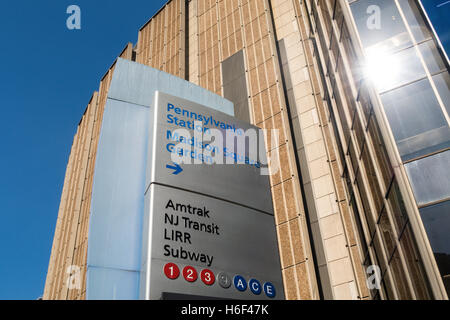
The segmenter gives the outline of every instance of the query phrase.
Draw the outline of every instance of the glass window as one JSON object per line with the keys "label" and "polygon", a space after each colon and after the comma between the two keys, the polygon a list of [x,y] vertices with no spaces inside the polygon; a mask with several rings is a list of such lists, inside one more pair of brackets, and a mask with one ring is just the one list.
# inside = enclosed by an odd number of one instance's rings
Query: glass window
{"label": "glass window", "polygon": [[430,244],[434,253],[438,266],[442,276],[450,276],[450,235],[449,231],[450,221],[450,200],[442,203],[437,204],[420,209],[420,212],[424,226],[426,230]]}
{"label": "glass window", "polygon": [[362,77],[362,68],[360,64],[360,60],[357,56],[355,51],[353,45],[350,35],[345,22],[344,22],[342,26],[342,42],[348,62],[350,66],[354,82],[357,88]]}
{"label": "glass window", "polygon": [[405,258],[405,262],[407,266],[412,283],[413,282],[416,295],[418,299],[431,299],[431,291],[428,280],[425,273],[422,261],[418,252],[417,245],[413,237],[410,225],[408,224],[405,229],[400,239],[400,244]]}
{"label": "glass window", "polygon": [[361,122],[357,113],[356,113],[352,116],[354,117],[353,124],[353,129],[355,132],[356,139],[360,150],[363,148],[363,142],[365,138],[364,132],[365,132],[361,124]]}
{"label": "glass window", "polygon": [[342,174],[342,178],[344,179],[346,185],[347,195],[347,199],[351,199],[351,198],[353,195],[353,191],[351,177],[350,179],[348,168],[346,164],[345,166]]}
{"label": "glass window", "polygon": [[383,141],[379,127],[376,120],[376,117],[373,113],[370,119],[368,129],[369,134],[371,138],[373,147],[375,152],[375,157],[377,160],[379,168],[380,167],[384,183],[386,188],[388,188],[394,174],[388,155],[386,148]]}
{"label": "glass window", "polygon": [[393,300],[395,298],[395,294],[394,293],[395,289],[391,279],[392,278],[392,274],[391,270],[387,269],[384,275],[383,274],[382,287],[384,287],[386,295],[385,299],[389,300]]}
{"label": "glass window", "polygon": [[339,0],[338,0],[336,1],[335,2],[335,7],[334,18],[336,21],[338,27],[340,27],[343,20],[344,19],[342,9]]}
{"label": "glass window", "polygon": [[407,281],[405,274],[405,271],[403,267],[398,249],[396,249],[394,254],[390,262],[389,267],[393,276],[399,299],[402,300],[408,300],[412,299],[412,297]]}
{"label": "glass window", "polygon": [[[327,44],[325,40],[326,38],[323,30],[320,23],[319,23],[317,24],[316,24],[318,36],[320,44],[324,58],[325,63],[327,63],[328,60],[329,62],[329,53]],[[332,72],[332,70],[329,70],[329,68],[327,64],[326,73],[329,74]],[[316,12],[315,9],[315,7],[313,7],[313,11]]]}
{"label": "glass window", "polygon": [[328,91],[327,93],[327,103],[330,114],[330,119],[332,123],[332,126],[335,137],[340,159],[338,160],[342,163],[346,162],[345,161],[345,158],[344,151],[341,139],[338,132],[338,129],[335,116],[333,111],[331,107],[331,100],[330,102],[328,95]]}
{"label": "glass window", "polygon": [[396,247],[396,237],[392,228],[392,226],[387,215],[387,213],[386,208],[383,208],[378,224],[380,232],[388,258],[389,259],[392,255],[393,252]]}
{"label": "glass window", "polygon": [[356,103],[353,92],[351,88],[351,84],[349,78],[347,77],[347,73],[344,65],[342,56],[339,56],[338,69],[338,73],[340,77],[341,81],[341,85],[343,89],[344,93],[344,97],[346,101],[350,117],[352,120],[356,111]]}
{"label": "glass window", "polygon": [[330,43],[331,50],[333,54],[334,58],[334,62],[337,64],[342,64],[342,62],[337,60],[340,58],[339,49],[337,38],[333,34],[331,37],[331,45]]}
{"label": "glass window", "polygon": [[323,21],[325,25],[327,32],[328,36],[328,40],[332,32],[332,25],[328,8],[327,3],[325,3],[329,0],[319,0],[319,5],[324,21]]}
{"label": "glass window", "polygon": [[371,103],[368,91],[367,85],[368,85],[366,81],[363,81],[365,82],[361,85],[358,100],[362,108],[364,115],[366,123],[367,124],[370,114],[372,110],[372,103]]}
{"label": "glass window", "polygon": [[350,141],[348,149],[348,153],[347,153],[349,156],[351,161],[353,173],[356,174],[356,172],[358,168],[358,157],[357,157],[353,143]]}
{"label": "glass window", "polygon": [[403,160],[407,160],[439,150],[450,146],[450,129],[446,121],[445,117],[428,80],[424,79],[404,87],[385,93],[381,97],[389,123],[397,143],[398,149]]}
{"label": "glass window", "polygon": [[362,43],[365,48],[376,48],[386,52],[404,48],[412,44],[395,2],[391,0],[360,0],[354,2],[350,5],[360,36]]}
{"label": "glass window", "polygon": [[405,166],[414,194],[417,202],[419,206],[445,199],[450,198],[450,150],[408,163]]}
{"label": "glass window", "polygon": [[374,83],[379,92],[383,92],[425,77],[426,73],[419,58],[416,47],[412,47],[393,54],[386,54],[382,52],[374,51],[367,54],[366,59],[365,75]]}
{"label": "glass window", "polygon": [[394,179],[390,188],[388,195],[388,204],[390,207],[391,214],[392,214],[397,233],[397,234],[401,234],[405,225],[408,220],[407,213],[402,196],[399,189],[397,181]]}
{"label": "glass window", "polygon": [[382,245],[378,237],[378,234],[375,234],[372,240],[371,245],[371,246],[374,250],[376,254],[378,262],[378,266],[380,267],[382,275],[386,272],[388,264],[386,259],[389,259],[389,257],[384,257],[382,246]]}
{"label": "glass window", "polygon": [[367,254],[368,248],[366,240],[364,233],[362,224],[358,209],[355,200],[354,193],[353,193],[350,199],[349,206],[350,210],[352,210],[355,221],[358,231],[358,233],[361,245],[361,249],[364,255]]}
{"label": "glass window", "polygon": [[369,203],[367,196],[366,190],[363,183],[362,178],[360,170],[357,174],[356,178],[356,182],[359,190],[360,195],[364,213],[366,218],[369,229],[370,235],[371,236],[374,234],[375,230],[375,219],[371,209]]}
{"label": "glass window", "polygon": [[[374,261],[373,263],[370,255],[367,251],[366,256],[363,264],[364,268],[364,269],[367,273],[368,268],[374,265],[380,266],[379,265],[377,261],[377,256],[375,251],[374,256]],[[380,300],[380,290],[377,289],[374,285],[372,289],[369,288],[370,293],[374,300]],[[380,289],[385,291],[386,293],[386,288],[384,279],[382,278],[381,281],[381,287]],[[384,277],[383,276],[383,272],[384,271],[380,270],[380,277]],[[375,280],[370,281],[373,282]]]}
{"label": "glass window", "polygon": [[371,192],[375,206],[375,210],[376,218],[380,214],[383,203],[383,196],[381,193],[378,182],[373,164],[367,146],[364,146],[362,153],[362,160],[364,164],[365,169],[369,188]]}
{"label": "glass window", "polygon": [[447,112],[450,116],[450,76],[448,72],[447,71],[442,73],[441,73],[432,77],[433,80],[436,86],[442,101],[444,104]]}
{"label": "glass window", "polygon": [[417,46],[419,49],[431,74],[434,74],[447,69],[443,60],[441,55],[438,50],[433,40],[429,40]]}
{"label": "glass window", "polygon": [[337,85],[333,74],[330,74],[330,78],[332,79],[333,89],[333,93],[336,104],[336,106],[339,116],[340,123],[341,123],[345,141],[347,142],[349,141],[350,133],[349,127],[348,123],[349,123],[347,116],[345,112],[340,93],[337,89],[336,87]]}
{"label": "glass window", "polygon": [[410,27],[416,42],[419,42],[428,38],[431,37],[431,33],[425,22],[423,17],[419,10],[418,6],[417,1],[413,0],[399,0],[399,3],[402,10]]}

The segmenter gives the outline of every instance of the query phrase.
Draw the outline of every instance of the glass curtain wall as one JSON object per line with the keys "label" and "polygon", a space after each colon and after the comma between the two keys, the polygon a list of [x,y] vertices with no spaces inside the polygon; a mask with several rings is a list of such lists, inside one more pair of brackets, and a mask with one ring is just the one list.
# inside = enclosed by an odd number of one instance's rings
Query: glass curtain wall
{"label": "glass curtain wall", "polygon": [[450,82],[448,61],[433,34],[424,15],[419,0],[357,0],[348,1],[366,54],[366,60],[362,70],[366,77],[376,88],[381,98],[382,104],[412,187],[425,229],[446,287],[449,293],[450,281],[450,195],[450,89]]}
{"label": "glass curtain wall", "polygon": [[[336,143],[340,156],[338,160],[347,188],[347,200],[353,211],[354,220],[359,234],[362,260],[365,267],[375,266],[379,267],[380,286],[369,288],[373,299],[430,299],[432,295],[417,248],[400,191],[381,135],[368,91],[368,86],[376,85],[380,92],[387,94],[397,88],[429,78],[429,74],[416,69],[420,76],[419,81],[405,80],[415,69],[409,68],[388,82],[381,80],[381,76],[375,81],[367,77],[367,66],[357,58],[348,27],[343,15],[343,9],[339,0],[311,0],[305,2],[310,15],[310,32],[315,41],[315,54],[318,65],[318,71],[322,73],[323,99],[330,113],[330,122],[336,133]],[[417,50],[413,41],[397,21],[386,19],[387,35],[378,32],[376,36],[367,36],[363,43],[365,47],[373,47],[374,56],[384,48],[390,48],[388,52],[399,53],[404,50],[400,55],[414,56],[409,49]],[[349,3],[352,12],[364,12],[364,17],[358,23],[366,23],[367,9],[372,3],[385,4],[391,10],[388,14],[392,14],[393,7],[387,5],[395,1],[370,1],[360,0]],[[446,136],[441,102],[438,98],[439,117],[429,114],[430,118],[436,117],[435,126],[441,132],[442,146],[446,146]],[[410,159],[416,153],[426,149],[424,143],[405,141],[405,159]],[[409,135],[406,128],[398,136],[399,141]],[[416,33],[425,33],[426,28],[418,27]],[[421,128],[426,129],[431,125],[423,124]],[[422,43],[433,41],[431,37]],[[445,70],[439,68],[441,75]]]}

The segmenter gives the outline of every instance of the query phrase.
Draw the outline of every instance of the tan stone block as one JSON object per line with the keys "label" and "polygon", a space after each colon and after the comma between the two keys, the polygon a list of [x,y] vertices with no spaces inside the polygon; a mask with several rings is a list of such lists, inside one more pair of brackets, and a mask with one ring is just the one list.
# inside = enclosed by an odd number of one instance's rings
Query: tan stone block
{"label": "tan stone block", "polygon": [[267,89],[261,92],[261,99],[263,110],[263,115],[264,119],[269,119],[273,114],[271,108],[271,106],[269,94],[269,90]]}
{"label": "tan stone block", "polygon": [[342,201],[346,199],[346,192],[344,186],[344,181],[341,176],[339,167],[337,161],[332,161],[331,164],[332,172],[333,176],[336,186],[337,197],[338,201]]}
{"label": "tan stone block", "polygon": [[285,200],[287,215],[288,220],[297,217],[299,212],[297,205],[297,200],[295,197],[293,181],[294,180],[290,179],[288,180],[283,182],[283,188],[285,199]]}
{"label": "tan stone block", "polygon": [[262,110],[261,105],[261,99],[260,95],[256,95],[252,97],[251,100],[253,106],[254,118],[255,123],[257,124],[261,123],[264,119]]}
{"label": "tan stone block", "polygon": [[276,85],[269,88],[271,103],[273,113],[275,114],[281,111],[281,96],[280,90],[281,90],[278,85]]}
{"label": "tan stone block", "polygon": [[271,58],[272,55],[271,40],[269,36],[266,36],[262,38],[262,45],[263,49],[264,59],[266,61]]}
{"label": "tan stone block", "polygon": [[295,97],[295,101],[297,109],[297,114],[300,114],[310,110],[317,107],[316,106],[316,105],[314,97],[311,93],[311,95],[301,96],[297,97],[294,92]]}
{"label": "tan stone block", "polygon": [[306,266],[306,263],[303,263],[296,265],[296,271],[298,287],[300,292],[300,296],[299,299],[302,300],[310,300],[311,298],[311,292],[310,283]]}
{"label": "tan stone block", "polygon": [[263,14],[259,16],[258,20],[260,27],[261,37],[268,35],[269,28],[268,21],[268,17],[264,14]]}
{"label": "tan stone block", "polygon": [[312,184],[314,192],[316,198],[319,198],[329,194],[334,193],[334,187],[333,182],[331,178],[331,175],[326,175],[316,179],[312,179]]}
{"label": "tan stone block", "polygon": [[254,69],[256,66],[256,59],[254,50],[254,46],[255,45],[252,44],[248,45],[246,51],[247,61],[247,65],[248,69]]}
{"label": "tan stone block", "polygon": [[[311,84],[309,81],[306,81],[293,85],[293,91],[296,98],[297,99],[301,98],[302,97],[309,96],[313,94],[313,92]],[[300,112],[298,113],[303,113],[301,112]]]}
{"label": "tan stone block", "polygon": [[290,230],[292,246],[294,254],[294,263],[297,264],[305,261],[305,256],[303,246],[303,240],[301,234],[302,234],[301,229],[301,222],[300,217],[298,217],[288,222]]}
{"label": "tan stone block", "polygon": [[333,261],[328,264],[331,283],[333,287],[343,283],[347,282],[354,281],[352,265],[351,265],[349,257]]}
{"label": "tan stone block", "polygon": [[353,281],[346,283],[333,287],[333,292],[335,301],[336,300],[357,300],[358,296],[356,286],[354,281]]}
{"label": "tan stone block", "polygon": [[258,75],[259,85],[261,91],[266,90],[268,87],[267,77],[266,75],[265,64],[262,64],[257,67],[258,71]]}
{"label": "tan stone block", "polygon": [[316,179],[330,173],[329,166],[327,159],[327,157],[323,157],[309,162],[309,171],[311,179]]}
{"label": "tan stone block", "polygon": [[362,264],[361,259],[359,252],[359,250],[357,246],[350,247],[351,260],[354,266],[356,273],[357,286],[359,290],[361,298],[362,297],[366,297],[370,296],[369,289],[368,291],[367,284],[367,280],[366,276],[365,271]]}
{"label": "tan stone block", "polygon": [[287,36],[288,37],[283,38],[284,42],[286,48],[290,48],[292,46],[300,47],[301,53],[303,53],[303,50],[300,35],[298,34],[293,33]]}
{"label": "tan stone block", "polygon": [[[306,67],[307,64],[306,63],[305,56],[302,54],[300,54],[292,58],[289,58],[288,63],[290,72],[294,72],[301,69]],[[309,79],[309,75],[308,73],[308,77]],[[307,79],[306,76],[305,79]]]}
{"label": "tan stone block", "polygon": [[290,157],[287,144],[284,144],[278,148],[279,152],[280,165],[282,181],[284,181],[292,177],[292,171],[291,166]]}
{"label": "tan stone block", "polygon": [[280,144],[285,142],[286,140],[286,136],[285,131],[287,131],[287,128],[284,126],[288,125],[286,121],[285,120],[284,121],[285,117],[283,112],[279,112],[281,113],[277,113],[273,118],[274,122],[274,129],[277,129],[278,139],[278,140]]}
{"label": "tan stone block", "polygon": [[[318,125],[314,125],[303,129],[302,131],[303,143],[306,145],[313,143],[322,139],[322,133],[320,128]],[[302,115],[300,115],[300,119],[302,119]]]}
{"label": "tan stone block", "polygon": [[[303,148],[303,140],[301,131],[300,126],[300,122],[298,118],[299,117],[296,117],[292,119],[292,128],[296,142],[296,146],[295,146],[297,150],[301,148]],[[304,161],[306,164],[306,155]]]}
{"label": "tan stone block", "polygon": [[321,235],[323,239],[326,239],[334,237],[338,235],[344,234],[344,231],[342,225],[341,219],[339,214],[335,213],[324,217],[319,220]]}
{"label": "tan stone block", "polygon": [[252,19],[254,19],[258,16],[258,12],[257,5],[255,1],[249,1],[250,7],[250,14],[251,12]]}
{"label": "tan stone block", "polygon": [[286,268],[293,265],[293,259],[290,239],[289,228],[287,223],[283,223],[283,224],[278,225],[277,228],[279,243],[280,252],[281,264],[282,268]]}
{"label": "tan stone block", "polygon": [[312,109],[299,115],[299,117],[302,130],[303,129],[307,128],[313,125],[317,125],[318,123],[317,113],[316,109]]}
{"label": "tan stone block", "polygon": [[271,87],[275,85],[276,85],[277,75],[277,73],[275,67],[276,60],[274,59],[271,59],[267,60],[265,65],[266,67],[267,76],[268,86]]}
{"label": "tan stone block", "polygon": [[295,13],[292,11],[288,11],[284,13],[276,18],[277,22],[276,20],[275,25],[279,28],[283,27],[287,25],[291,25],[292,21],[295,21]]}
{"label": "tan stone block", "polygon": [[282,186],[281,184],[278,184],[272,187],[272,198],[274,207],[275,219],[276,224],[278,225],[287,221],[287,219],[284,202],[284,198]]}
{"label": "tan stone block", "polygon": [[259,83],[258,79],[257,68],[250,70],[249,74],[250,76],[250,88],[251,96],[255,96],[256,94],[260,92],[259,87]]}
{"label": "tan stone block", "polygon": [[279,164],[279,161],[278,148],[276,148],[268,153],[268,157],[270,173],[270,177],[269,175],[271,186],[281,183],[282,179],[281,178],[281,172]]}
{"label": "tan stone block", "polygon": [[312,161],[316,159],[327,155],[324,144],[322,141],[316,141],[316,142],[306,145],[305,146],[305,151],[308,161]]}
{"label": "tan stone block", "polygon": [[255,42],[261,39],[260,27],[258,19],[254,19],[250,24],[251,24],[253,33],[253,37]]}
{"label": "tan stone block", "polygon": [[273,10],[274,16],[278,17],[289,11],[293,11],[294,9],[291,1],[276,1],[276,4],[273,5]]}
{"label": "tan stone block", "polygon": [[295,87],[302,84],[303,82],[308,81],[309,81],[309,76],[308,69],[306,68],[301,68],[297,70],[292,72],[291,71],[291,76],[292,84],[294,87],[294,93],[295,91]]}
{"label": "tan stone block", "polygon": [[293,266],[282,270],[282,274],[283,278],[285,293],[286,300],[298,300],[297,287],[297,283],[295,277],[295,267]]}
{"label": "tan stone block", "polygon": [[242,4],[243,20],[244,25],[248,24],[251,20],[251,18],[249,2],[244,3],[246,4]]}
{"label": "tan stone block", "polygon": [[333,261],[347,257],[349,257],[349,255],[345,237],[342,233],[340,235],[324,240],[324,246],[327,259],[328,262]]}
{"label": "tan stone block", "polygon": [[254,41],[254,45],[256,57],[256,66],[258,66],[264,63],[264,53],[263,49],[262,42],[263,41],[259,40],[255,42]]}
{"label": "tan stone block", "polygon": [[335,146],[333,141],[331,138],[331,134],[330,130],[332,130],[332,128],[331,127],[327,125],[324,129],[323,131],[326,144],[329,156],[330,161],[332,161],[336,160],[336,155]]}
{"label": "tan stone block", "polygon": [[342,218],[346,232],[348,238],[349,246],[353,246],[357,244],[355,234],[356,231],[351,217],[351,210],[348,205],[346,201],[341,201],[343,202],[339,202],[339,206]]}

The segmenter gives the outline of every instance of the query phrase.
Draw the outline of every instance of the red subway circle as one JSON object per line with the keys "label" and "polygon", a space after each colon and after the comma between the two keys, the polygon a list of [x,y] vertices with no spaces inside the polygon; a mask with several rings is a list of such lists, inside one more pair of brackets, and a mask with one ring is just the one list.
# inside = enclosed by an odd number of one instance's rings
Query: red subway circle
{"label": "red subway circle", "polygon": [[195,268],[191,266],[185,266],[183,270],[183,277],[184,277],[186,281],[190,282],[194,282],[196,281],[198,276],[197,272]]}
{"label": "red subway circle", "polygon": [[203,269],[201,273],[201,279],[206,285],[210,285],[214,284],[215,280],[215,278],[214,274],[211,270],[207,269]]}
{"label": "red subway circle", "polygon": [[164,272],[167,278],[172,279],[172,280],[178,278],[180,271],[177,265],[173,263],[167,263],[164,267]]}

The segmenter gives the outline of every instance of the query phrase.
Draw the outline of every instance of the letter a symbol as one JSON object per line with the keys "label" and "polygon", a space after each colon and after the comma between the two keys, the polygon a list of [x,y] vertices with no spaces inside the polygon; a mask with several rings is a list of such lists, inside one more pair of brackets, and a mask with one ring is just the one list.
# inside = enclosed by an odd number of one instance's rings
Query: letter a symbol
{"label": "letter a symbol", "polygon": [[66,13],[68,14],[72,14],[67,18],[66,23],[66,25],[69,30],[80,29],[81,29],[81,11],[79,6],[75,5],[71,5],[67,8]]}
{"label": "letter a symbol", "polygon": [[367,9],[366,13],[370,15],[368,19],[366,24],[368,29],[371,30],[380,30],[381,28],[381,10],[379,6],[375,5],[370,5]]}

